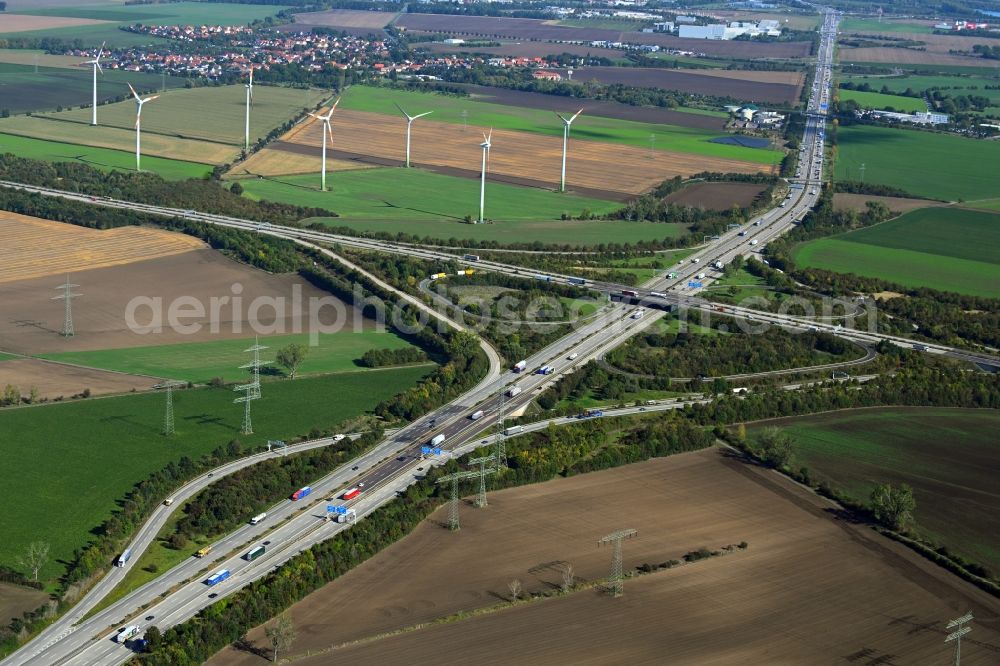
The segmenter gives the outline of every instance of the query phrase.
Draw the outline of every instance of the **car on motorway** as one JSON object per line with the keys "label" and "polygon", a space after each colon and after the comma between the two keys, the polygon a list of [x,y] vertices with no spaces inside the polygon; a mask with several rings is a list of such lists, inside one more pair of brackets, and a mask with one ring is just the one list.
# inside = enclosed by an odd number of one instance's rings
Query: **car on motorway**
{"label": "car on motorway", "polygon": [[359,468],[359,466],[353,466],[352,469],[352,471],[357,471]]}
{"label": "car on motorway", "polygon": [[209,599],[214,599],[218,597],[218,593],[213,593],[215,592],[211,593],[208,596]]}
{"label": "car on motorway", "polygon": [[153,615],[149,615],[144,618],[145,621],[150,621],[154,620],[155,616]]}
{"label": "car on motorway", "polygon": [[423,471],[424,469],[424,467],[422,466],[417,468],[417,471]]}

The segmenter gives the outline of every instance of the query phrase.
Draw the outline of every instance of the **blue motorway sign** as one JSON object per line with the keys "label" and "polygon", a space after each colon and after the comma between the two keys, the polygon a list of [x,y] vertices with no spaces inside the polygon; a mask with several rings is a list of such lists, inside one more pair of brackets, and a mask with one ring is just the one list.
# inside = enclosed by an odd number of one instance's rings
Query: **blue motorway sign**
{"label": "blue motorway sign", "polygon": [[348,511],[347,507],[339,506],[327,505],[327,513],[332,513],[342,515],[346,515]]}
{"label": "blue motorway sign", "polygon": [[686,284],[690,288],[699,288],[703,287],[702,282],[691,281]]}
{"label": "blue motorway sign", "polygon": [[423,446],[421,449],[421,455],[436,455],[440,456],[442,453],[442,449],[435,447],[430,447]]}

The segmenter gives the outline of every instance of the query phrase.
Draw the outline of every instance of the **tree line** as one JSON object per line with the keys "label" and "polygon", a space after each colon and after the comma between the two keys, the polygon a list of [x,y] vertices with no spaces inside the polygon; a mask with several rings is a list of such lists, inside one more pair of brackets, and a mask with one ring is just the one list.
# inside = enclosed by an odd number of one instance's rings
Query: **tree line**
{"label": "tree line", "polygon": [[375,368],[425,362],[428,360],[427,354],[422,350],[414,347],[406,347],[397,349],[370,349],[363,354],[360,360],[361,365],[371,368]]}

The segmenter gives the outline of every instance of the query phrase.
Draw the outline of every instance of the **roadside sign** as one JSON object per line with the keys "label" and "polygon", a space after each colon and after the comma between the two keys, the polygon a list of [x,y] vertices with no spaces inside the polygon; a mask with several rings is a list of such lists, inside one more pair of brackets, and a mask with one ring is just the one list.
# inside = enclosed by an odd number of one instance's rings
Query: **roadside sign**
{"label": "roadside sign", "polygon": [[421,455],[436,455],[440,456],[442,454],[442,450],[437,447],[433,447],[421,446]]}
{"label": "roadside sign", "polygon": [[691,281],[686,284],[690,288],[700,288],[703,286],[702,282]]}
{"label": "roadside sign", "polygon": [[327,505],[327,513],[331,513],[341,515],[347,514],[348,510],[346,507],[340,506]]}

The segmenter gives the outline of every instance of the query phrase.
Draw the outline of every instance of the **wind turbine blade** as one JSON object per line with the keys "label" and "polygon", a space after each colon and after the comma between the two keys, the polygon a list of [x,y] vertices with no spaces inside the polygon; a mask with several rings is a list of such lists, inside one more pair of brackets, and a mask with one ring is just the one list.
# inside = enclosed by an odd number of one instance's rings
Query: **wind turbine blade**
{"label": "wind turbine blade", "polygon": [[493,128],[491,126],[487,139],[487,143],[490,143],[491,145],[491,140]]}
{"label": "wind turbine blade", "polygon": [[160,96],[161,95],[156,95],[147,98],[143,100],[143,103],[149,102],[159,98]]}
{"label": "wind turbine blade", "polygon": [[394,103],[394,104],[399,111],[409,120],[413,120],[413,119],[398,103]]}
{"label": "wind turbine blade", "polygon": [[313,113],[309,112],[307,112],[307,115],[313,118],[319,118],[319,116]]}
{"label": "wind turbine blade", "polygon": [[342,99],[339,96],[336,101],[331,108],[330,111],[329,115],[332,115],[333,111],[336,109]]}
{"label": "wind turbine blade", "polygon": [[103,74],[103,69],[100,64],[99,62],[95,61],[94,63],[96,66],[98,71]]}
{"label": "wind turbine blade", "polygon": [[128,81],[127,84],[131,92],[136,100],[141,102],[141,99],[136,92],[132,86]]}
{"label": "wind turbine blade", "polygon": [[99,61],[100,58],[103,54],[104,49],[106,44],[106,40],[104,43],[103,41],[100,49],[96,55],[95,60]]}
{"label": "wind turbine blade", "polygon": [[569,121],[571,123],[582,113],[584,109],[582,107],[578,112],[571,117]]}
{"label": "wind turbine blade", "polygon": [[429,111],[417,115],[413,117],[415,119],[423,117],[431,114],[434,111]]}
{"label": "wind turbine blade", "polygon": [[554,112],[557,116],[563,123],[567,123],[566,119],[564,116],[557,112]]}

